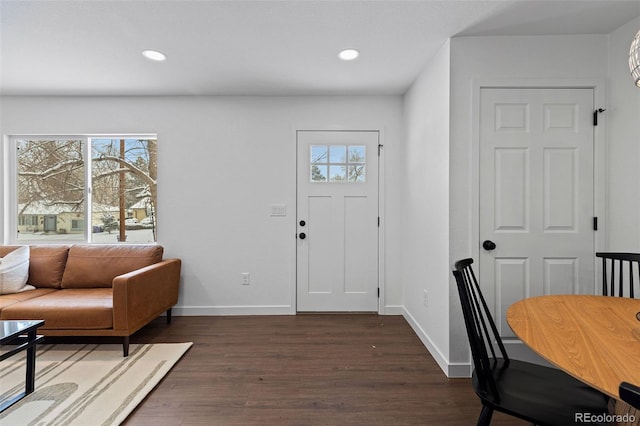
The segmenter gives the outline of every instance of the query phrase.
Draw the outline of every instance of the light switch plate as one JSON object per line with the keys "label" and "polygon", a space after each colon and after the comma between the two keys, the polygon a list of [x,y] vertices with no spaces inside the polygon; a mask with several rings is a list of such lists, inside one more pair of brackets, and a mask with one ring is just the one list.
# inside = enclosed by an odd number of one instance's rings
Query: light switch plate
{"label": "light switch plate", "polygon": [[287,212],[286,205],[282,204],[272,204],[271,207],[271,216],[286,216]]}

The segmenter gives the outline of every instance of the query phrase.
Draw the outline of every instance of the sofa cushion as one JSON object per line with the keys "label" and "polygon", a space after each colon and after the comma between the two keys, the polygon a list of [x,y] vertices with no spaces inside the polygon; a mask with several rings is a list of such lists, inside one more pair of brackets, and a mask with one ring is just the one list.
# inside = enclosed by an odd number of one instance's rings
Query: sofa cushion
{"label": "sofa cushion", "polygon": [[161,261],[163,254],[163,247],[159,245],[97,245],[80,244],[71,246],[62,280],[62,288],[90,288],[111,287],[115,277]]}
{"label": "sofa cushion", "polygon": [[69,250],[69,246],[65,245],[43,245],[41,246],[31,246],[31,251],[29,275],[29,284],[39,288],[61,288],[61,284]]}
{"label": "sofa cushion", "polygon": [[0,258],[0,295],[11,294],[34,289],[34,287],[26,284],[29,276],[29,246],[22,246]]}
{"label": "sofa cushion", "polygon": [[52,289],[37,289],[33,290],[17,293],[4,295],[0,295],[0,311],[9,306],[29,299],[45,295],[54,291],[56,291]]}
{"label": "sofa cushion", "polygon": [[[30,248],[29,273],[28,284],[32,285],[37,288],[53,288],[60,289],[69,249],[69,245],[32,245]],[[21,246],[0,246],[0,257],[20,247]]]}
{"label": "sofa cushion", "polygon": [[6,320],[29,319],[43,319],[45,323],[42,329],[112,329],[113,323],[112,288],[97,288],[95,289],[79,289],[59,290],[9,306],[0,311],[0,319]]}

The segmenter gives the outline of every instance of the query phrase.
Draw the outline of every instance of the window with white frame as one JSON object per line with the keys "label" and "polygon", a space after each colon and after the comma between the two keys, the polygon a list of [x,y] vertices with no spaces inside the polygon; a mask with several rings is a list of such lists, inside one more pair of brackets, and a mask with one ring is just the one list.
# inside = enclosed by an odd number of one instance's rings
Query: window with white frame
{"label": "window with white frame", "polygon": [[12,231],[11,243],[40,242],[78,242],[111,243],[115,242],[148,243],[156,241],[157,193],[157,138],[153,135],[111,135],[98,137],[24,136],[9,137],[10,151],[16,154],[8,159],[13,177],[11,194],[12,204],[6,220],[10,221],[8,228]]}
{"label": "window with white frame", "polygon": [[331,145],[311,145],[310,172],[310,182],[326,182],[337,183],[342,182],[361,183],[366,181],[366,147],[358,145],[339,145],[335,144]]}

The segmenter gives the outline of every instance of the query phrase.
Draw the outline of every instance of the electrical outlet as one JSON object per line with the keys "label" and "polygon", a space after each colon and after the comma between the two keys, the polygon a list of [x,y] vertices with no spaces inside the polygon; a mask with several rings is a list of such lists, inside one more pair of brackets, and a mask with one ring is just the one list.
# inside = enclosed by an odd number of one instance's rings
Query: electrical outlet
{"label": "electrical outlet", "polygon": [[428,291],[426,290],[424,290],[423,295],[423,304],[426,309],[428,306]]}
{"label": "electrical outlet", "polygon": [[250,273],[246,272],[242,273],[242,285],[250,285]]}

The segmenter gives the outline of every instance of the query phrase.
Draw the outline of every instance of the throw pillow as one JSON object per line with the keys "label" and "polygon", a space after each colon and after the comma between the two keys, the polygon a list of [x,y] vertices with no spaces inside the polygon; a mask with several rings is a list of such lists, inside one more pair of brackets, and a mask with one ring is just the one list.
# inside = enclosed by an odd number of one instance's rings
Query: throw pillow
{"label": "throw pillow", "polygon": [[22,246],[8,254],[4,258],[0,258],[0,294],[7,294],[16,293],[28,290],[32,290],[36,288],[26,284],[28,278],[29,268],[29,259],[30,255],[29,246]]}

